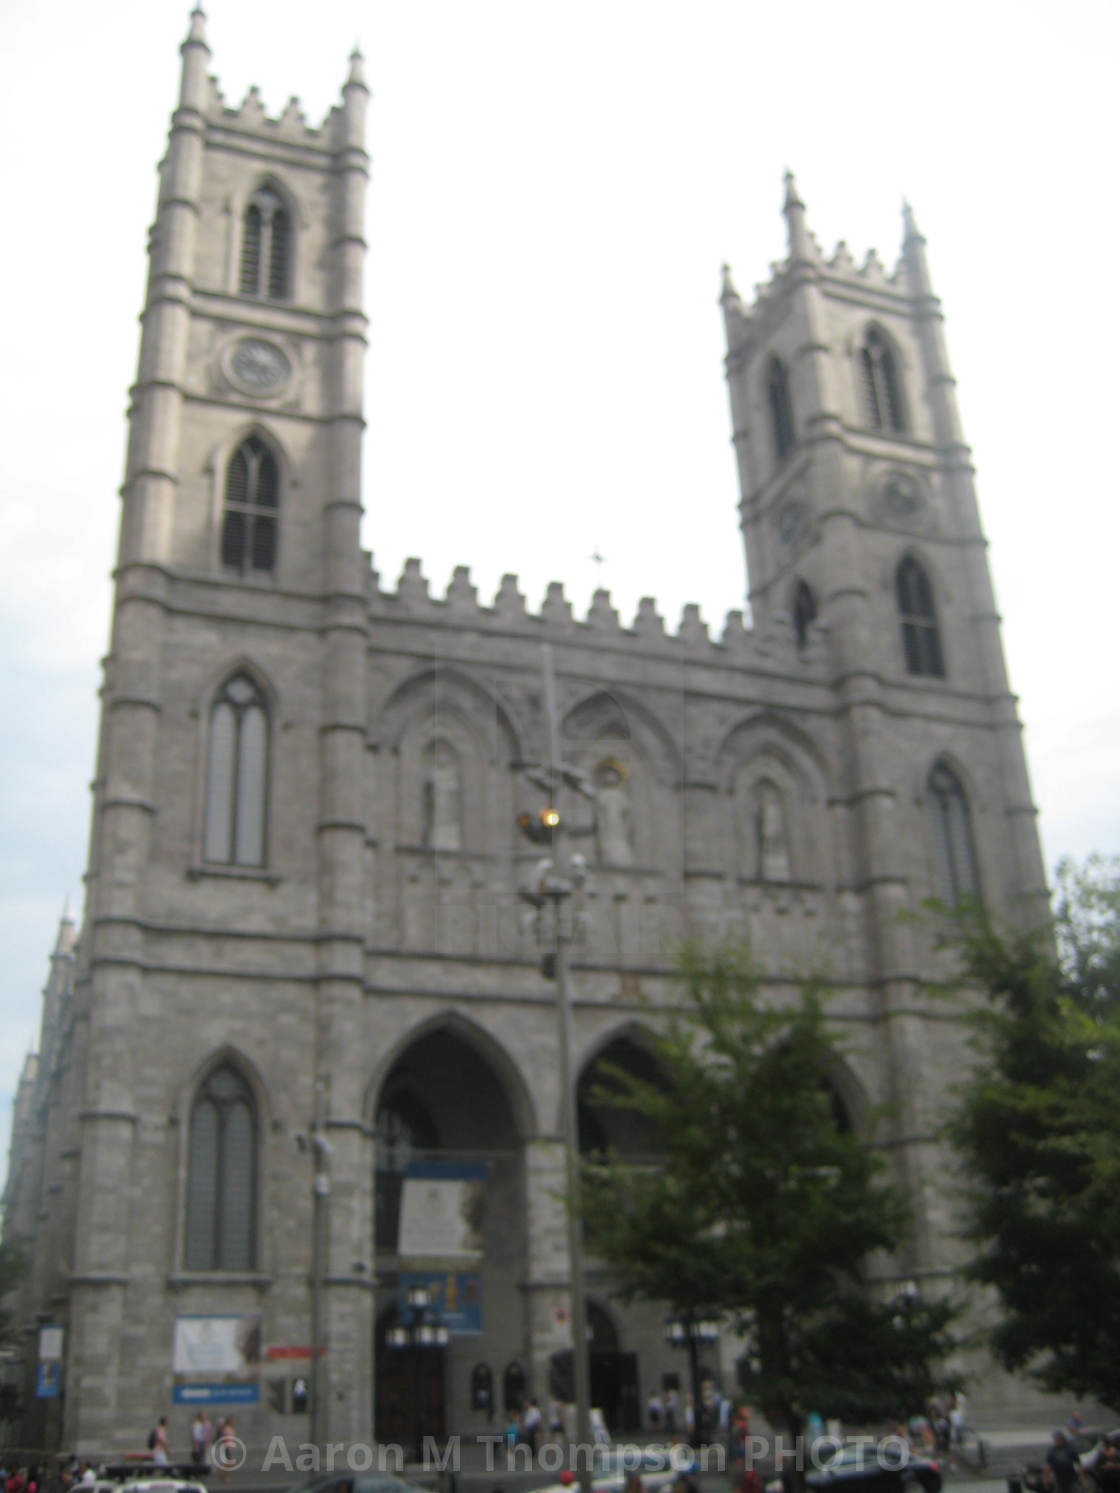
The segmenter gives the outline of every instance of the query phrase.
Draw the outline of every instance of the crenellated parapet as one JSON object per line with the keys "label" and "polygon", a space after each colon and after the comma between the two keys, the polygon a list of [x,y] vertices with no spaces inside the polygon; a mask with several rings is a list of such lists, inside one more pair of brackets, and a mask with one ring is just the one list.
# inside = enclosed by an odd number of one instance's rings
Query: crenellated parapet
{"label": "crenellated parapet", "polygon": [[827,629],[822,622],[813,623],[803,646],[797,646],[792,627],[784,617],[774,616],[763,631],[746,626],[741,610],[728,611],[720,632],[714,636],[697,603],[686,604],[676,631],[668,629],[652,597],[641,598],[633,621],[625,625],[607,590],[596,589],[585,616],[577,617],[561,582],[550,582],[539,611],[530,611],[516,575],[504,575],[491,604],[481,602],[467,566],[456,566],[443,596],[434,595],[419,558],[407,559],[394,592],[382,588],[371,565],[367,578],[366,595],[370,624],[412,622],[460,630],[467,628],[498,635],[519,634],[535,641],[571,642],[633,650],[645,657],[661,655],[668,659],[720,663],[814,677],[823,674]]}
{"label": "crenellated parapet", "polygon": [[291,96],[280,115],[270,116],[258,86],[252,85],[240,105],[235,107],[228,104],[215,75],[209,75],[207,85],[204,113],[208,123],[228,130],[273,138],[278,143],[332,150],[336,147],[337,123],[342,111],[338,104],[331,107],[320,125],[309,124],[297,96]]}

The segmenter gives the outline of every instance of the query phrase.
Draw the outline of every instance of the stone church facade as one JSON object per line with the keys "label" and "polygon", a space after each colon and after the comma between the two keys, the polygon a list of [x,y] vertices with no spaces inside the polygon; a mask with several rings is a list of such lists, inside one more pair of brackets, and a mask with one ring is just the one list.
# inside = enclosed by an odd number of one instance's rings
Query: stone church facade
{"label": "stone church facade", "polygon": [[[464,569],[434,598],[416,561],[386,590],[360,547],[366,87],[356,53],[338,106],[316,130],[294,106],[270,120],[255,93],[232,110],[210,79],[202,13],[194,12],[161,180],[124,485],[111,645],[105,670],[84,927],[62,926],[46,990],[40,1048],[19,1089],[5,1226],[34,1244],[20,1315],[29,1328],[29,1444],[137,1448],[158,1412],[183,1446],[194,1384],[221,1378],[210,1416],[232,1409],[248,1443],[308,1434],[295,1380],[308,1372],[313,1168],[300,1144],[318,1125],[323,1147],[322,1432],[332,1440],[408,1439],[413,1379],[386,1341],[402,1280],[428,1279],[460,1330],[423,1358],[428,1430],[485,1431],[509,1391],[548,1395],[550,1369],[569,1342],[555,999],[519,897],[540,855],[516,827],[541,801],[526,772],[547,754],[540,644],[553,649],[563,755],[598,791],[569,807],[590,870],[572,976],[572,1063],[583,1089],[582,1132],[640,1146],[585,1097],[601,1058],[643,1068],[658,1007],[672,1001],[671,945],[679,935],[749,939],[776,997],[808,970],[825,971],[846,1060],[831,1079],[851,1124],[885,1103],[884,1138],[914,1202],[915,1232],[896,1274],[936,1288],[955,1263],[937,1108],[962,1055],[960,1027],[922,993],[935,958],[917,912],[928,899],[974,893],[1011,918],[1044,901],[1045,881],[1013,695],[1009,691],[970,466],[921,236],[908,212],[898,268],[821,254],[787,179],[788,256],[749,306],[725,275],[722,302],[753,625],[734,612],[716,639],[691,607],[671,634],[649,600],[625,626],[602,591],[581,620],[555,585],[536,614],[507,575],[492,603],[480,601]],[[617,1430],[683,1360],[662,1342],[660,1312],[619,1306],[593,1258],[588,1270],[594,1387]],[[428,1175],[445,1201],[481,1189],[480,1239],[446,1252],[412,1248],[410,1184]],[[34,1333],[43,1321],[63,1326],[58,1400],[34,1397]]]}

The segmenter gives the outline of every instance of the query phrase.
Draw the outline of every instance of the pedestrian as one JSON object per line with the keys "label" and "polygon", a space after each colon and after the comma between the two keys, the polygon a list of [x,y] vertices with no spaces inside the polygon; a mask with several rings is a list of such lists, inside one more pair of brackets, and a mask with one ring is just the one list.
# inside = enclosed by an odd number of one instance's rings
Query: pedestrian
{"label": "pedestrian", "polygon": [[149,1448],[152,1454],[152,1460],[155,1464],[164,1466],[169,1464],[169,1449],[165,1416],[161,1416],[149,1437]]}
{"label": "pedestrian", "polygon": [[675,1387],[671,1387],[666,1391],[664,1406],[666,1432],[671,1437],[676,1433],[677,1421],[677,1414],[679,1406],[679,1396],[678,1391]]}
{"label": "pedestrian", "polygon": [[1074,1486],[1082,1484],[1083,1475],[1079,1457],[1066,1432],[1060,1428],[1053,1431],[1052,1444],[1047,1453],[1043,1482],[1044,1487],[1057,1493],[1070,1493]]}
{"label": "pedestrian", "polygon": [[537,1452],[541,1423],[541,1412],[536,1398],[531,1398],[522,1416],[522,1433],[524,1441],[530,1447],[531,1453],[535,1458]]}
{"label": "pedestrian", "polygon": [[204,1408],[200,1408],[191,1427],[191,1455],[193,1464],[197,1466],[208,1465],[209,1453],[214,1430]]}
{"label": "pedestrian", "polygon": [[560,1445],[565,1431],[563,1412],[563,1407],[558,1400],[554,1399],[550,1402],[549,1413],[549,1428],[550,1438],[555,1444]]}
{"label": "pedestrian", "polygon": [[508,1413],[505,1437],[507,1448],[511,1450],[517,1446],[520,1432],[519,1420],[516,1410],[511,1408]]}
{"label": "pedestrian", "polygon": [[211,1449],[211,1460],[217,1468],[219,1477],[223,1483],[227,1481],[230,1467],[234,1454],[234,1422],[232,1414],[219,1421],[214,1436]]}
{"label": "pedestrian", "polygon": [[952,1444],[958,1447],[963,1445],[966,1421],[967,1404],[965,1395],[959,1390],[955,1393],[949,1413]]}
{"label": "pedestrian", "polygon": [[660,1394],[655,1389],[649,1396],[647,1404],[647,1416],[651,1429],[655,1432],[659,1430],[663,1413],[663,1406]]}

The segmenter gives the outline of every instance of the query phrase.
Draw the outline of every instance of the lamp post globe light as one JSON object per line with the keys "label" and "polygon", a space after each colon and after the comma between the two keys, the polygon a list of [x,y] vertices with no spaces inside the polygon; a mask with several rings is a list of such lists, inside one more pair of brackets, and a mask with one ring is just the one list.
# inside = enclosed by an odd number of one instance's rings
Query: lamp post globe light
{"label": "lamp post globe light", "polygon": [[687,1347],[689,1358],[689,1371],[693,1412],[693,1437],[698,1441],[703,1441],[705,1433],[705,1409],[700,1381],[699,1350],[701,1346],[708,1347],[717,1342],[720,1335],[719,1322],[711,1315],[690,1308],[667,1318],[664,1327],[665,1340],[670,1347]]}
{"label": "lamp post globe light", "polygon": [[421,1284],[411,1284],[405,1290],[405,1303],[410,1320],[397,1322],[387,1330],[386,1341],[389,1348],[396,1350],[411,1350],[413,1359],[414,1423],[414,1461],[423,1462],[423,1452],[425,1410],[424,1393],[423,1358],[424,1350],[442,1350],[448,1345],[449,1331],[445,1323],[430,1316],[431,1294],[428,1288]]}

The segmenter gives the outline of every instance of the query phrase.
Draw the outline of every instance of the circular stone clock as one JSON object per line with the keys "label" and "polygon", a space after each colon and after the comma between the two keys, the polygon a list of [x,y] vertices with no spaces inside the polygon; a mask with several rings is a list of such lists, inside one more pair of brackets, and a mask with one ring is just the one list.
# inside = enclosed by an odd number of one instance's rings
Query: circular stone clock
{"label": "circular stone clock", "polygon": [[259,338],[250,337],[239,340],[234,346],[228,360],[228,370],[235,383],[252,393],[274,393],[290,380],[291,365],[287,356],[277,345]]}

